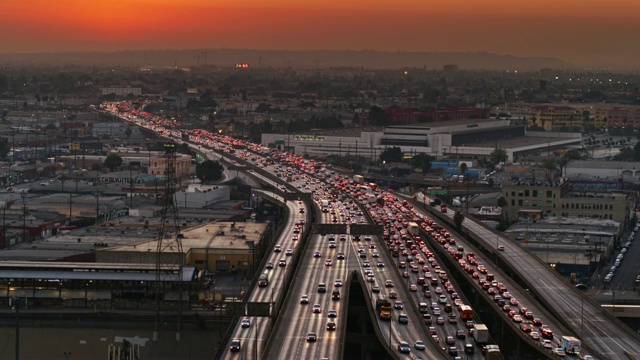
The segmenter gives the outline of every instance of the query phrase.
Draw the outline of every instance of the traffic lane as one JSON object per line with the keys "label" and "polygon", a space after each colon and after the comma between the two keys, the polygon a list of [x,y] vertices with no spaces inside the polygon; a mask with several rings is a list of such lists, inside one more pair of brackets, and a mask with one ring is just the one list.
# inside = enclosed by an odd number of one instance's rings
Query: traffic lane
{"label": "traffic lane", "polygon": [[[627,237],[621,241],[623,245],[630,241],[630,246],[626,248],[626,251],[623,256],[621,263],[617,268],[610,284],[604,286],[607,288],[619,289],[621,285],[623,289],[629,289],[636,284],[635,282],[638,275],[640,275],[640,265],[636,259],[640,259],[640,247],[636,242],[637,233],[632,233],[632,238]],[[614,259],[606,267],[607,271],[613,264],[617,256],[622,253],[622,249],[615,254]]]}
{"label": "traffic lane", "polygon": [[[305,217],[300,215],[298,211],[299,205],[293,204],[290,201],[287,205],[290,215],[281,236],[276,244],[281,246],[282,252],[276,252],[272,249],[270,253],[268,262],[272,262],[274,269],[262,269],[262,273],[268,274],[270,283],[281,284],[284,280],[288,271],[293,271],[291,266],[294,256],[286,256],[286,249],[292,249],[295,255],[297,252],[297,244],[299,241],[292,241],[294,225]],[[259,302],[273,301],[272,296],[265,291],[253,291],[250,297],[250,301]],[[281,268],[278,263],[282,258],[287,262],[287,266]]]}
{"label": "traffic lane", "polygon": [[[553,274],[549,274],[550,269],[544,269],[540,262],[511,241],[499,236],[499,240],[505,247],[505,253],[509,252],[509,256],[502,257],[503,261],[508,262],[514,268],[526,267],[530,271],[521,273],[530,283],[535,285],[537,290],[547,303],[558,304],[554,309],[573,326],[572,332],[576,334],[583,333],[583,343],[604,356],[624,356],[625,351],[640,357],[640,346],[635,335],[624,330],[620,324],[602,313],[602,308],[582,299],[578,294],[574,294],[565,282]],[[464,225],[482,238],[496,238],[495,234],[472,221]],[[581,327],[574,327],[578,322],[583,323],[582,313],[589,314],[588,318],[584,316],[585,331],[583,332]],[[559,304],[559,296],[564,304]],[[556,324],[556,329],[561,327]]]}

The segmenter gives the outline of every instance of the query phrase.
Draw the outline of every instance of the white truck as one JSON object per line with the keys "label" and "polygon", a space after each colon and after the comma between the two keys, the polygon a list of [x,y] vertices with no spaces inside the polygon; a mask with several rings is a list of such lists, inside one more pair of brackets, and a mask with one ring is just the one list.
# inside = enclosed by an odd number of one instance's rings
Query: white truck
{"label": "white truck", "polygon": [[361,175],[354,175],[353,179],[354,183],[359,184],[364,184],[364,177]]}
{"label": "white truck", "polygon": [[415,222],[409,222],[408,225],[408,232],[415,237],[419,237],[420,235],[419,231],[420,229],[419,225]]}
{"label": "white truck", "polygon": [[482,344],[486,344],[489,340],[489,332],[487,326],[483,324],[475,324],[474,327],[474,339],[476,343],[480,345]]}
{"label": "white truck", "polygon": [[572,354],[576,355],[580,353],[581,348],[581,344],[580,340],[574,337],[570,336],[562,336],[561,348],[568,354]]}

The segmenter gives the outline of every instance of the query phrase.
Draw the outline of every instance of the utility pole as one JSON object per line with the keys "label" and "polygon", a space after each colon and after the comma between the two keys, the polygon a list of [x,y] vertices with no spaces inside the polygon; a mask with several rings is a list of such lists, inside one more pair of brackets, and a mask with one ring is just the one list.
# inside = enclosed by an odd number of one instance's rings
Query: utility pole
{"label": "utility pole", "polygon": [[25,242],[26,240],[26,208],[25,201],[26,193],[24,189],[21,193],[21,195],[23,203],[23,222],[22,241]]}

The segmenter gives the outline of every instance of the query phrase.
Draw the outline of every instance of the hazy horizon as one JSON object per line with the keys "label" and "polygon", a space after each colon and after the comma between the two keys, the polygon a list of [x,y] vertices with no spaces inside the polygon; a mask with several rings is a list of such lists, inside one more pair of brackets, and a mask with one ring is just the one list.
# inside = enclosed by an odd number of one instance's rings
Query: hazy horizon
{"label": "hazy horizon", "polygon": [[291,0],[273,0],[265,3],[252,0],[112,0],[108,1],[60,0],[56,2],[41,0],[5,0],[0,5],[0,10],[5,15],[0,26],[0,52],[14,54],[152,50],[227,49],[353,51],[372,50],[386,52],[453,52],[470,53],[483,52],[520,57],[558,58],[580,67],[604,67],[624,69],[639,69],[640,48],[636,44],[635,35],[640,33],[640,2],[633,0],[566,0],[561,2],[546,0],[524,3],[505,0],[487,0],[483,2],[468,0],[451,0],[444,3],[425,0],[353,0],[347,3],[336,0],[310,0],[303,3]]}

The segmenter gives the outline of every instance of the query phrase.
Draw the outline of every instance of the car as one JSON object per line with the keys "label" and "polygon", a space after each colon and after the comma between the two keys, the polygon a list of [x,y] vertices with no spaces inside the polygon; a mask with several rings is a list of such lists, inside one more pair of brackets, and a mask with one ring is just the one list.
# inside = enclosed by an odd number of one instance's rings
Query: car
{"label": "car", "polygon": [[331,259],[326,259],[325,264],[325,266],[329,267],[330,265],[331,267],[333,263]]}
{"label": "car", "polygon": [[445,321],[443,317],[439,316],[438,318],[437,316],[436,323],[439,325],[444,325],[445,323]]}
{"label": "car", "polygon": [[379,253],[377,252],[373,252],[372,255],[373,258],[377,258],[379,257]]}
{"label": "car", "polygon": [[331,321],[327,323],[326,326],[327,331],[335,331],[336,329],[336,323],[332,321]]}
{"label": "car", "polygon": [[242,328],[246,328],[250,327],[251,324],[249,319],[246,318],[241,321],[241,326]]}
{"label": "car", "polygon": [[415,292],[419,289],[418,288],[416,284],[410,284],[409,289],[410,291]]}
{"label": "car", "polygon": [[363,265],[364,268],[370,268],[371,266],[370,262],[368,261],[364,261],[362,265]]}
{"label": "car", "polygon": [[300,302],[300,304],[308,304],[309,302],[309,296],[307,295],[301,295]]}
{"label": "car", "polygon": [[542,346],[547,349],[551,349],[553,348],[553,344],[552,344],[551,340],[543,340],[542,342]]}
{"label": "car", "polygon": [[431,335],[432,338],[435,343],[439,343],[440,341],[439,337],[437,336],[439,335]]}
{"label": "car", "polygon": [[312,313],[321,313],[322,311],[321,305],[319,304],[314,304],[312,309]]}
{"label": "car", "polygon": [[379,261],[377,263],[377,267],[381,267],[380,268],[385,266],[384,263],[385,262]]}
{"label": "car", "polygon": [[399,352],[402,353],[406,353],[406,354],[410,353],[411,349],[409,343],[408,343],[404,341],[400,341],[397,346]]}
{"label": "car", "polygon": [[316,342],[317,340],[317,336],[315,332],[309,332],[307,335],[307,342]]}
{"label": "car", "polygon": [[437,331],[436,327],[430,326],[428,329],[430,335],[437,335]]}
{"label": "car", "polygon": [[393,285],[393,281],[391,280],[386,280],[385,283],[385,287],[391,288],[395,285]]}
{"label": "car", "polygon": [[424,297],[427,298],[431,298],[432,296],[432,295],[431,291],[427,290],[425,291],[424,292]]}
{"label": "car", "polygon": [[540,335],[537,331],[533,331],[529,333],[529,336],[534,340],[540,340]]}
{"label": "car", "polygon": [[407,315],[403,313],[401,313],[398,317],[398,323],[401,324],[408,324],[409,320]]}
{"label": "car", "polygon": [[339,252],[337,255],[337,259],[340,260],[344,260],[345,258],[345,254],[343,252]]}
{"label": "car", "polygon": [[449,347],[448,352],[449,355],[454,356],[454,357],[458,355],[458,351],[456,347]]}
{"label": "car", "polygon": [[459,339],[465,339],[466,337],[466,332],[463,330],[461,329],[456,331],[456,337]]}
{"label": "car", "polygon": [[372,292],[375,293],[380,293],[381,290],[379,286],[378,285],[374,285],[373,287],[372,285]]}
{"label": "car", "polygon": [[322,253],[319,251],[315,251],[313,255],[314,258],[318,258],[322,256]]}
{"label": "car", "polygon": [[317,288],[318,293],[326,293],[326,284],[324,283],[319,283],[318,286],[318,290]]}
{"label": "car", "polygon": [[403,309],[403,303],[400,301],[395,301],[394,306],[395,309]]}
{"label": "car", "polygon": [[417,340],[416,342],[415,340],[414,346],[416,350],[421,350],[421,351],[425,350],[425,345],[423,341],[419,340]]}
{"label": "car", "polygon": [[293,250],[290,248],[289,248],[285,250],[285,255],[288,256],[292,256],[293,254]]}
{"label": "car", "polygon": [[553,348],[552,351],[552,353],[559,357],[565,357],[566,355],[565,351],[561,348]]}
{"label": "car", "polygon": [[340,292],[337,289],[332,292],[332,300],[336,300],[334,301],[340,300],[341,296]]}
{"label": "car", "polygon": [[274,252],[281,252],[282,250],[281,246],[279,245],[275,245],[274,250]]}
{"label": "car", "polygon": [[265,269],[272,269],[274,268],[274,264],[272,262],[268,262],[265,267],[267,268]]}
{"label": "car", "polygon": [[285,259],[281,259],[280,261],[279,259],[278,266],[281,267],[286,267],[286,261]]}
{"label": "car", "polygon": [[239,352],[241,349],[241,344],[240,339],[233,339],[230,344],[230,349],[229,347],[230,352]]}
{"label": "car", "polygon": [[336,244],[335,241],[330,241],[329,244],[329,248],[333,249],[336,248]]}
{"label": "car", "polygon": [[337,316],[337,311],[335,310],[329,310],[328,315],[326,315],[330,318],[336,318]]}
{"label": "car", "polygon": [[532,321],[533,325],[538,326],[542,326],[542,320],[540,318],[534,317]]}
{"label": "car", "polygon": [[455,343],[455,338],[452,336],[447,336],[445,340],[446,344],[449,345],[454,345]]}
{"label": "car", "polygon": [[513,321],[517,323],[521,323],[523,320],[521,315],[514,315],[512,319]]}
{"label": "car", "polygon": [[473,344],[467,343],[466,343],[464,347],[464,350],[465,354],[474,354],[475,350]]}
{"label": "car", "polygon": [[397,299],[398,295],[395,291],[391,291],[389,294],[389,298],[392,299]]}

